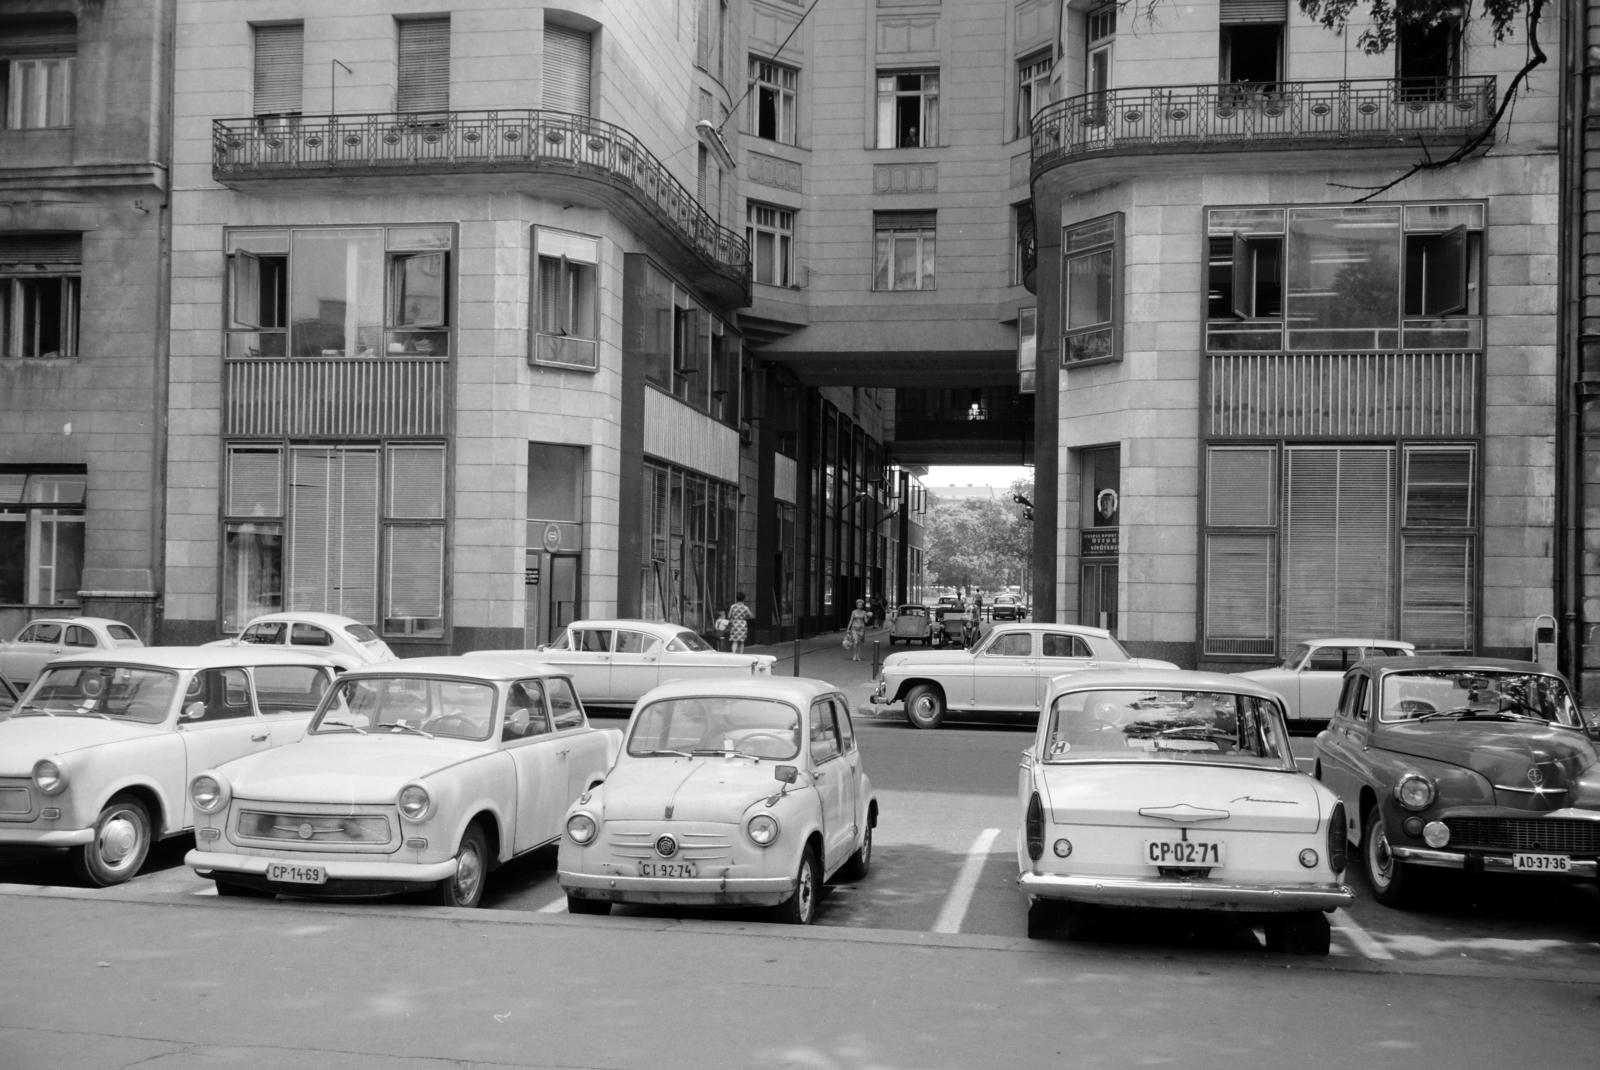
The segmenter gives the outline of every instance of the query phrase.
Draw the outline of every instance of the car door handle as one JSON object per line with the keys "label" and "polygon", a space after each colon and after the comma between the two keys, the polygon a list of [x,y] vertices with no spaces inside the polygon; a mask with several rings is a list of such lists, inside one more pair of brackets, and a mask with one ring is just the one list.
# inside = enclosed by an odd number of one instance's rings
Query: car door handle
{"label": "car door handle", "polygon": [[270,737],[270,733],[263,733],[261,734],[255,734],[250,737],[252,742],[266,742]]}
{"label": "car door handle", "polygon": [[570,748],[563,749],[556,751],[559,758],[565,759],[570,752]]}
{"label": "car door handle", "polygon": [[50,653],[63,653],[63,648],[59,647],[55,647],[50,649]]}
{"label": "car door handle", "polygon": [[818,780],[823,779],[828,775],[823,771],[814,771],[812,774],[813,778]]}
{"label": "car door handle", "polygon": [[652,663],[656,662],[657,658],[652,655],[650,656],[645,656],[643,660],[648,663]]}

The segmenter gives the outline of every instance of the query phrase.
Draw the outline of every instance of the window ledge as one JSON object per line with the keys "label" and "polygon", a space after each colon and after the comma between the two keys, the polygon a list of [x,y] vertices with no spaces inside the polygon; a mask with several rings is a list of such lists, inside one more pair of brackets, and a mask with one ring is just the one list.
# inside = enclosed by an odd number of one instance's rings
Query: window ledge
{"label": "window ledge", "polygon": [[1085,367],[1121,363],[1123,359],[1121,356],[1106,356],[1089,359],[1074,361],[1061,361],[1061,367],[1068,370]]}

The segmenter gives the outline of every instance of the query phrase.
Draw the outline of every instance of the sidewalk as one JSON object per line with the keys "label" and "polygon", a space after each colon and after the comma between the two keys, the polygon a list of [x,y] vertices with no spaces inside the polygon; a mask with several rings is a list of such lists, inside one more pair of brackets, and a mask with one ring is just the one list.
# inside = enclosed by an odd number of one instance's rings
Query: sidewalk
{"label": "sidewalk", "polygon": [[[866,716],[877,716],[876,711],[867,706],[876,682],[872,674],[873,642],[879,642],[880,657],[886,657],[891,649],[888,641],[889,627],[868,629],[858,663],[852,660],[852,652],[843,647],[844,631],[825,633],[799,641],[801,676],[825,680],[844,691],[854,713]],[[794,675],[795,642],[765,645],[746,645],[745,653],[771,654],[777,658],[772,672],[778,677]]]}

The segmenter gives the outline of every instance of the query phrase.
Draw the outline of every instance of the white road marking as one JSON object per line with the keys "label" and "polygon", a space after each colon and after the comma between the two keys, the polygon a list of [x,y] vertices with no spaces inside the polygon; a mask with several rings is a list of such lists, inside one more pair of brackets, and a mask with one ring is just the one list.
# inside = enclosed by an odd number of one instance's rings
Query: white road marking
{"label": "white road marking", "polygon": [[567,902],[564,894],[540,908],[535,912],[542,913],[558,914],[567,912]]}
{"label": "white road marking", "polygon": [[196,896],[214,896],[218,895],[215,885],[211,884],[210,886],[192,891],[190,894]]}
{"label": "white road marking", "polygon": [[1362,956],[1372,960],[1390,961],[1394,959],[1394,955],[1381,945],[1341,907],[1333,912],[1334,929],[1342,933]]}
{"label": "white road marking", "polygon": [[931,931],[950,934],[959,933],[966,913],[969,907],[991,847],[1000,834],[1000,828],[990,828],[982,831],[973,842],[967,853],[966,858]]}

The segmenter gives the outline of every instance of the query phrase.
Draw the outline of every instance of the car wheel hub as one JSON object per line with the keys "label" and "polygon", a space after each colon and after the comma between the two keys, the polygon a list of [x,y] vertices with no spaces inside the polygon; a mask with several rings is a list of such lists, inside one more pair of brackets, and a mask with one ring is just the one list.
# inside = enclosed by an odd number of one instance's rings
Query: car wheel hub
{"label": "car wheel hub", "polygon": [[482,869],[481,860],[476,850],[470,848],[463,851],[459,857],[455,881],[457,896],[461,901],[471,901],[482,877]]}
{"label": "car wheel hub", "polygon": [[115,866],[124,862],[135,849],[138,837],[138,831],[131,819],[119,814],[105,823],[100,836],[100,855],[107,864]]}
{"label": "car wheel hub", "polygon": [[799,898],[800,918],[809,920],[812,914],[814,893],[811,867],[809,862],[802,866],[800,885],[797,891]]}
{"label": "car wheel hub", "polygon": [[1390,881],[1393,864],[1393,859],[1383,826],[1378,824],[1372,831],[1373,841],[1369,849],[1373,863],[1373,877],[1376,882],[1385,885]]}

